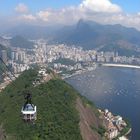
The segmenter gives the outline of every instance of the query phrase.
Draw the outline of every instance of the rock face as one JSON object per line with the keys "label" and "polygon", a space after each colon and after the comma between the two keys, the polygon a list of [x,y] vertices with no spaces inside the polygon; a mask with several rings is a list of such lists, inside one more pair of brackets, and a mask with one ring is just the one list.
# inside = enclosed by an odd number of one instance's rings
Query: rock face
{"label": "rock face", "polygon": [[81,133],[83,140],[100,140],[101,138],[101,137],[97,132],[93,131],[92,127],[90,126],[94,125],[94,127],[98,128],[99,122],[99,118],[96,117],[98,116],[96,116],[94,111],[92,110],[91,106],[85,105],[84,106],[82,100],[78,97],[76,101],[76,107],[79,112],[80,116],[80,127]]}

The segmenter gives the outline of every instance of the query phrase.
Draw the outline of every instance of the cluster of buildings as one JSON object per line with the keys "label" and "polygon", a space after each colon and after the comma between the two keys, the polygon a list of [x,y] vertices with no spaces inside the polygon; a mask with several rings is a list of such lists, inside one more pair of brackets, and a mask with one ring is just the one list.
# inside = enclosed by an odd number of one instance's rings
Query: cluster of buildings
{"label": "cluster of buildings", "polygon": [[90,61],[94,59],[94,58],[91,57],[95,57],[95,51],[93,50],[87,51],[82,49],[81,47],[69,46],[62,44],[59,45],[51,45],[49,46],[50,48],[48,55],[48,62],[51,62],[60,58],[64,58],[72,60],[76,62],[78,62],[83,61],[81,62]]}
{"label": "cluster of buildings", "polygon": [[133,64],[140,65],[140,58],[137,58],[133,56],[129,57],[125,56],[119,56],[118,52],[97,52],[96,55],[96,62],[110,63],[114,63],[129,64]]}
{"label": "cluster of buildings", "polygon": [[117,137],[123,129],[127,127],[127,124],[126,123],[121,116],[115,116],[110,112],[106,109],[104,110],[106,111],[103,111],[99,110],[103,117],[103,119],[105,123],[105,127],[107,130],[105,135],[111,140]]}
{"label": "cluster of buildings", "polygon": [[46,68],[40,68],[38,72],[37,78],[33,81],[33,86],[36,86],[42,83],[47,82],[52,79],[53,76],[47,72],[49,71],[46,70]]}
{"label": "cluster of buildings", "polygon": [[[90,67],[90,65],[92,66],[93,64],[97,62],[102,63],[114,63],[133,64],[140,64],[140,58],[137,58],[133,56],[132,57],[120,56],[119,56],[118,52],[99,52],[95,50],[84,50],[83,48],[74,46],[70,46],[63,44],[48,45],[44,40],[37,40],[33,42],[35,44],[33,49],[17,48],[11,47],[11,51],[7,56],[7,52],[6,50],[2,50],[0,51],[0,55],[4,62],[8,64],[10,66],[14,73],[20,73],[23,71],[29,69],[31,65],[32,66],[37,64],[42,65],[47,65],[51,63],[52,63],[53,67],[53,68],[58,70],[62,68],[63,70],[63,68],[70,71],[73,70],[81,69],[83,68],[83,64]],[[65,59],[70,60],[74,62],[74,65],[68,64],[70,65],[62,64],[55,61],[60,59]]]}

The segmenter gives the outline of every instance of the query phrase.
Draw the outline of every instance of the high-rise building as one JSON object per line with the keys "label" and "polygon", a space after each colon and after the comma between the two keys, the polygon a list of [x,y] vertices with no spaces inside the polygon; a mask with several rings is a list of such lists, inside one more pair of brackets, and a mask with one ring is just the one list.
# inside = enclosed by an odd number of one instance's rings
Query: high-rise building
{"label": "high-rise building", "polygon": [[11,59],[14,60],[15,58],[15,52],[13,50],[11,53]]}

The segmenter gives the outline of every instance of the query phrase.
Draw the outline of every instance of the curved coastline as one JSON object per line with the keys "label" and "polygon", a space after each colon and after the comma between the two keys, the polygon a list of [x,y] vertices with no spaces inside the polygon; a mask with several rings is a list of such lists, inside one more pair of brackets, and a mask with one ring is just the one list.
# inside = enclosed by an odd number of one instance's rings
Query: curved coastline
{"label": "curved coastline", "polygon": [[121,64],[107,63],[101,63],[101,66],[113,67],[117,67],[128,68],[140,69],[140,66],[138,65],[133,65],[125,64]]}
{"label": "curved coastline", "polygon": [[[107,63],[100,63],[100,64],[96,64],[96,68],[98,65],[106,67],[115,67],[126,68],[139,69],[140,69],[140,66],[139,65],[135,65],[123,64]],[[66,76],[62,76],[62,79],[67,79],[80,74],[90,71],[94,70],[97,68],[91,70],[87,69],[84,69],[76,72],[72,74],[70,74]]]}
{"label": "curved coastline", "polygon": [[[136,65],[132,65],[120,64],[111,64],[103,63],[105,64],[97,65],[99,64],[95,65],[98,67],[99,66],[114,67],[128,68],[139,69],[140,69],[140,66]],[[129,140],[128,136],[131,132],[132,130],[131,126],[128,131],[124,134],[119,136],[118,139],[119,140]],[[68,78],[72,77],[76,75],[82,74],[89,71],[92,71],[87,69],[86,71],[85,69],[76,73],[74,73],[70,75],[68,75],[70,76],[63,79],[66,80]]]}

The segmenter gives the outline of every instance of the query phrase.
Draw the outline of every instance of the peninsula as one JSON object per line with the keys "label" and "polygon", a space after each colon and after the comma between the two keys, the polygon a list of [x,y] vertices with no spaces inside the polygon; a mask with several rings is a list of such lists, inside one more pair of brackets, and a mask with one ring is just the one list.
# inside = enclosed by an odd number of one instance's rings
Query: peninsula
{"label": "peninsula", "polygon": [[[48,70],[37,70],[31,69],[24,72],[15,80],[9,84],[6,88],[2,90],[0,98],[0,113],[1,111],[0,120],[0,139],[3,140],[46,140],[44,139],[51,140],[85,140],[105,140],[115,138],[122,135],[118,135],[115,137],[110,138],[109,136],[111,135],[108,129],[105,124],[105,117],[103,118],[102,114],[93,103],[88,100],[84,97],[83,97],[74,89],[53,72]],[[32,123],[25,123],[22,119],[20,110],[24,103],[24,96],[26,91],[30,91],[32,95],[33,104],[37,105],[37,120]],[[122,134],[124,135],[128,132],[126,132]],[[125,128],[127,127],[127,122]]]}

